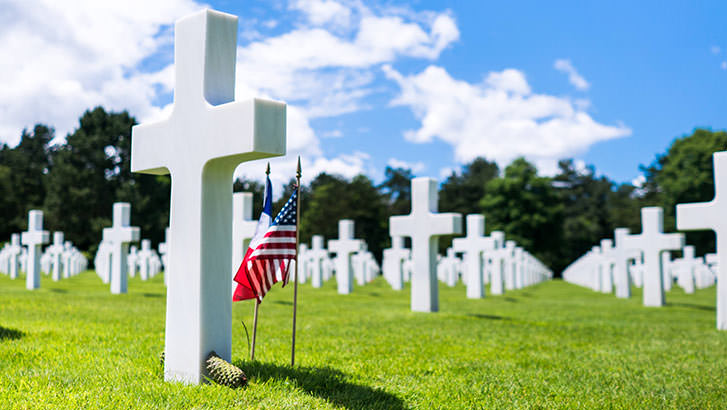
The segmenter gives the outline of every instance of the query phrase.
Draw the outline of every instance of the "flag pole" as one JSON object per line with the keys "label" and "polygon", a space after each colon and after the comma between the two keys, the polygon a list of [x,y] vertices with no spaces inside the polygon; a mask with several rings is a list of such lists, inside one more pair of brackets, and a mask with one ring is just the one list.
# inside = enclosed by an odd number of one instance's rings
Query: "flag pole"
{"label": "flag pole", "polygon": [[253,329],[252,344],[250,352],[250,360],[254,362],[255,351],[256,339],[256,335],[258,319],[258,312],[260,303],[258,299],[256,298],[255,298],[254,321],[253,325]]}
{"label": "flag pole", "polygon": [[291,344],[291,367],[294,367],[295,363],[295,349],[297,306],[298,282],[298,275],[299,265],[298,261],[300,229],[300,221],[301,211],[300,207],[301,203],[301,184],[300,182],[302,173],[301,170],[301,165],[300,156],[298,156],[297,170],[296,174],[298,194],[297,192],[296,217],[296,250],[294,280],[294,290],[293,313],[292,346]]}
{"label": "flag pole", "polygon": [[[256,296],[255,301],[254,318],[253,329],[252,346],[250,352],[250,360],[253,361],[255,352],[256,338],[258,318],[258,313],[260,301]],[[266,170],[266,174],[269,178],[270,170],[270,165],[268,161]]]}

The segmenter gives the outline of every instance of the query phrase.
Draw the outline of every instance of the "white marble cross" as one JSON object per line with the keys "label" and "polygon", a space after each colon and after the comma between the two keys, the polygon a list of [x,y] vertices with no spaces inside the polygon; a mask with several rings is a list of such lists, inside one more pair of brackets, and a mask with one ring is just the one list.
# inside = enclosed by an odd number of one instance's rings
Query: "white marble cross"
{"label": "white marble cross", "polygon": [[241,264],[250,242],[254,235],[258,225],[258,221],[253,220],[253,194],[248,192],[233,193],[232,246],[232,273],[233,279]]}
{"label": "white marble cross", "polygon": [[411,291],[411,311],[434,312],[439,311],[438,300],[438,282],[436,272],[438,237],[444,235],[462,233],[462,218],[460,214],[450,213],[437,214],[438,196],[437,181],[431,178],[421,177],[412,179],[412,196],[411,213],[406,216],[390,216],[390,236],[409,236],[412,241],[412,251],[413,269]]}
{"label": "white marble cross", "polygon": [[680,250],[684,243],[684,235],[675,233],[667,234],[663,233],[663,209],[659,207],[646,207],[641,209],[642,233],[638,235],[627,235],[623,241],[626,248],[640,249],[643,253],[645,270],[643,277],[643,306],[659,307],[664,305],[664,297],[661,261],[661,252],[668,250]]}
{"label": "white marble cross", "polygon": [[153,253],[151,247],[151,241],[148,239],[143,239],[141,242],[141,250],[137,253],[138,258],[137,262],[139,266],[139,272],[141,280],[145,281],[149,279],[150,275],[151,267],[151,260],[153,257]]}
{"label": "white marble cross", "polygon": [[26,289],[35,289],[40,287],[40,266],[41,246],[49,242],[49,235],[48,231],[43,231],[43,212],[39,210],[31,210],[29,213],[28,231],[22,233],[22,243],[28,247],[28,257],[26,277]]}
{"label": "white marble cross", "polygon": [[613,293],[613,276],[614,252],[613,241],[610,239],[604,239],[600,241],[601,256],[602,254],[601,265],[601,284],[600,288],[601,292],[610,294]]}
{"label": "white marble cross", "polygon": [[320,235],[314,235],[312,238],[312,248],[309,252],[310,256],[312,276],[311,280],[313,288],[320,288],[322,285],[324,273],[324,264],[328,257],[328,252],[324,247],[324,238]]}
{"label": "white marble cross", "polygon": [[515,276],[516,270],[515,255],[515,251],[516,245],[515,241],[509,240],[505,242],[504,273],[505,290],[515,290]]}
{"label": "white marble cross", "polygon": [[126,266],[127,262],[129,242],[135,242],[139,240],[140,234],[140,228],[130,226],[131,206],[129,203],[118,202],[113,204],[113,222],[112,227],[103,229],[103,240],[111,244],[111,267],[110,272],[111,276],[110,280],[111,284],[110,286],[112,294],[122,294],[127,293],[127,278],[128,270]]}
{"label": "white marble cross", "polygon": [[698,264],[701,264],[701,260],[695,257],[695,250],[694,246],[689,245],[683,247],[683,257],[674,261],[677,275],[677,280],[680,287],[688,294],[693,294],[695,291],[695,282]]}
{"label": "white marble cross", "polygon": [[138,248],[135,246],[130,246],[130,250],[127,259],[128,276],[133,279],[136,275],[139,256],[138,258]]}
{"label": "white marble cross", "polygon": [[392,247],[383,251],[383,259],[382,266],[385,279],[387,280],[394,290],[402,290],[404,281],[404,262],[410,258],[411,253],[409,249],[405,248],[404,243],[404,238],[400,236],[392,237]]}
{"label": "white marble cross", "polygon": [[174,106],[169,119],[160,122],[137,125],[132,130],[131,171],[155,174],[171,174],[170,250],[169,269],[173,276],[168,283],[165,343],[165,380],[198,384],[204,380],[204,361],[213,350],[224,360],[231,360],[232,291],[230,278],[232,254],[232,186],[234,169],[243,162],[283,155],[286,151],[286,106],[282,103],[259,99],[234,102],[237,31],[237,17],[211,10],[204,10],[178,20],[175,25],[175,77]]}
{"label": "white marble cross", "polygon": [[11,235],[10,247],[8,247],[9,263],[9,274],[11,279],[16,279],[19,271],[18,267],[19,263],[19,256],[22,252],[21,241],[21,235],[16,233]]}
{"label": "white marble cross", "polygon": [[503,284],[504,286],[505,260],[506,255],[505,240],[505,234],[501,231],[492,231],[491,236],[494,247],[491,253],[492,275],[490,283],[490,290],[493,295],[500,295],[504,293]]}
{"label": "white marble cross", "polygon": [[725,216],[727,212],[727,151],[713,153],[715,195],[712,201],[701,203],[679,204],[676,208],[677,230],[713,230],[715,234],[719,271],[717,277],[717,300],[716,325],[718,330],[727,330],[727,269],[723,268],[727,265],[727,220]]}
{"label": "white marble cross", "polygon": [[484,269],[482,255],[485,251],[494,249],[494,242],[491,238],[485,237],[485,217],[480,214],[471,214],[466,216],[466,237],[462,238],[454,238],[452,247],[455,251],[464,253],[464,260],[466,268],[466,297],[474,299],[485,297],[484,279],[483,277]]}
{"label": "white marble cross", "polygon": [[159,243],[158,248],[160,256],[161,254],[161,259],[164,271],[164,284],[167,285],[168,283],[169,273],[168,269],[169,265],[169,246],[167,241],[169,240],[169,226],[165,230],[165,242]]}
{"label": "white marble cross", "polygon": [[339,220],[339,239],[329,240],[328,245],[329,251],[336,253],[336,277],[338,294],[349,294],[352,290],[353,277],[351,255],[364,248],[364,242],[358,239],[354,239],[354,220]]}
{"label": "white marble cross", "polygon": [[61,278],[61,256],[63,251],[64,237],[64,232],[54,232],[53,239],[53,244],[49,248],[50,253],[52,260],[51,271],[52,269],[52,277],[53,281],[59,281]]}

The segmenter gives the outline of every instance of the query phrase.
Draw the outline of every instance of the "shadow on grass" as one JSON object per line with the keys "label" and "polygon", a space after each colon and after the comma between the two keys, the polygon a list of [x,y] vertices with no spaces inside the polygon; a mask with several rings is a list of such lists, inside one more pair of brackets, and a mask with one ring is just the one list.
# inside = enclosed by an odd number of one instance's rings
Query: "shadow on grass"
{"label": "shadow on grass", "polygon": [[59,293],[64,294],[68,293],[68,291],[67,289],[63,289],[51,288],[49,290],[54,293]]}
{"label": "shadow on grass", "polygon": [[264,382],[268,380],[290,380],[307,393],[325,400],[334,405],[354,410],[373,409],[377,408],[386,409],[406,409],[402,400],[394,395],[379,389],[352,383],[346,380],[348,376],[341,371],[328,367],[298,367],[292,368],[288,366],[255,361],[235,363],[245,371],[249,379],[259,382]]}
{"label": "shadow on grass", "polygon": [[669,302],[665,304],[668,306],[689,308],[701,310],[714,312],[717,309],[715,307],[711,306],[698,305],[689,303],[677,303]]}
{"label": "shadow on grass", "polygon": [[375,297],[379,297],[380,295],[379,293],[375,292],[369,292],[369,295]]}
{"label": "shadow on grass", "polygon": [[510,302],[514,303],[518,302],[518,300],[514,298],[510,297],[504,297],[503,299],[508,302]]}
{"label": "shadow on grass", "polygon": [[293,303],[288,301],[273,301],[272,303],[284,305],[292,306]]}
{"label": "shadow on grass", "polygon": [[499,320],[511,321],[512,319],[511,318],[495,315],[478,314],[474,313],[469,313],[471,314],[467,314],[467,316],[476,318],[480,319]]}
{"label": "shadow on grass", "polygon": [[19,339],[25,335],[24,332],[15,329],[7,328],[0,326],[0,341],[7,340],[14,340]]}
{"label": "shadow on grass", "polygon": [[142,293],[143,298],[144,297],[151,298],[160,298],[164,296],[163,294],[159,293]]}

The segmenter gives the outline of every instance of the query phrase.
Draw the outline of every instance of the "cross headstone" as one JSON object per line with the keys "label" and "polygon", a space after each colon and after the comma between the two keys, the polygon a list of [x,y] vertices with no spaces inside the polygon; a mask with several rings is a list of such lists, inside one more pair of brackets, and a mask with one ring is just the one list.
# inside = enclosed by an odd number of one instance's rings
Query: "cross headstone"
{"label": "cross headstone", "polygon": [[324,266],[325,262],[328,258],[328,252],[324,247],[324,238],[320,235],[314,235],[312,238],[312,249],[309,251],[311,264],[311,280],[313,288],[321,288],[324,277]]}
{"label": "cross headstone", "polygon": [[671,291],[673,283],[673,268],[674,262],[672,261],[670,252],[664,252],[661,254],[662,262],[662,269],[663,277],[662,275],[663,284],[663,288],[665,292]]}
{"label": "cross headstone", "polygon": [[139,240],[140,234],[140,228],[130,226],[131,206],[129,203],[118,202],[113,204],[113,222],[112,227],[103,229],[103,240],[111,244],[111,268],[110,270],[111,294],[120,294],[127,293],[127,278],[128,270],[126,266],[127,262],[129,242],[135,242]]}
{"label": "cross headstone", "polygon": [[392,238],[392,247],[383,251],[383,258],[382,267],[384,272],[384,276],[394,290],[402,290],[404,281],[404,261],[409,259],[411,253],[409,249],[405,248],[404,243],[404,237],[397,236]]}
{"label": "cross headstone", "polygon": [[678,284],[688,294],[693,294],[695,291],[695,282],[697,269],[697,265],[701,262],[695,256],[695,250],[694,246],[689,245],[683,247],[683,256],[675,261]]}
{"label": "cross headstone", "polygon": [[624,238],[624,244],[626,248],[640,249],[643,253],[644,262],[643,285],[643,306],[659,307],[664,305],[664,297],[661,260],[661,252],[668,250],[678,250],[684,245],[684,238],[682,234],[673,233],[669,234],[663,233],[663,209],[659,207],[646,207],[641,209],[642,233],[637,235],[629,235]]}
{"label": "cross headstone", "polygon": [[437,181],[431,178],[421,177],[412,179],[412,196],[411,213],[406,216],[391,216],[390,221],[390,236],[409,236],[412,241],[412,253],[413,269],[411,291],[411,311],[432,312],[438,311],[438,283],[436,273],[436,267],[438,240],[439,236],[451,234],[460,234],[462,230],[462,219],[460,214],[450,213],[437,214],[438,200]]}
{"label": "cross headstone", "polygon": [[606,293],[613,293],[613,276],[614,254],[613,240],[609,239],[603,239],[600,243],[600,247],[602,256],[601,263],[601,292]]}
{"label": "cross headstone", "polygon": [[511,240],[505,241],[505,255],[504,259],[505,265],[504,264],[505,272],[504,270],[505,280],[505,290],[515,290],[515,275],[516,271],[515,254],[516,243]]}
{"label": "cross headstone", "polygon": [[169,265],[169,246],[167,242],[169,239],[169,226],[165,230],[165,241],[158,245],[159,254],[161,255],[161,259],[164,271],[164,284],[167,285],[168,281],[169,273],[168,269]]}
{"label": "cross headstone", "polygon": [[232,246],[232,272],[233,279],[241,264],[250,242],[254,235],[257,228],[258,222],[253,220],[253,194],[248,192],[233,193]]}
{"label": "cross headstone", "polygon": [[153,253],[151,247],[151,242],[148,238],[141,241],[141,250],[137,253],[138,258],[137,262],[139,266],[139,272],[141,280],[145,281],[149,279],[150,275],[151,268],[150,264],[153,257]]}
{"label": "cross headstone", "polygon": [[53,244],[49,248],[50,253],[52,260],[51,268],[52,272],[52,277],[53,281],[58,281],[62,278],[61,273],[62,265],[61,256],[63,251],[64,237],[64,232],[54,232],[53,239]]}
{"label": "cross headstone", "polygon": [[19,256],[22,252],[21,241],[21,235],[16,233],[11,235],[10,245],[8,249],[9,261],[9,275],[11,279],[16,279],[18,275]]}
{"label": "cross headstone", "polygon": [[723,268],[727,266],[727,219],[725,215],[727,211],[727,151],[713,153],[713,160],[715,195],[712,201],[701,203],[680,204],[676,206],[677,230],[714,230],[716,238],[716,248],[719,270],[717,276],[717,300],[716,325],[718,330],[727,330],[727,269]]}
{"label": "cross headstone", "polygon": [[138,248],[135,246],[131,246],[127,259],[128,276],[133,279],[136,275],[139,256],[138,258]]}
{"label": "cross headstone", "polygon": [[22,243],[28,247],[28,259],[26,277],[26,289],[34,289],[40,287],[40,266],[41,246],[49,242],[49,233],[43,230],[43,212],[39,210],[31,210],[29,213],[28,231],[22,233]]}
{"label": "cross headstone", "polygon": [[204,10],[178,20],[175,26],[175,77],[174,106],[169,119],[160,122],[137,125],[132,130],[131,171],[155,174],[171,174],[170,249],[169,269],[174,278],[168,282],[165,345],[165,380],[198,384],[204,380],[204,361],[213,350],[224,360],[231,360],[231,283],[230,279],[232,252],[232,184],[234,169],[243,162],[283,155],[286,150],[286,104],[260,99],[234,102],[237,31],[237,17],[211,10]]}
{"label": "cross headstone", "polygon": [[484,269],[482,255],[485,251],[494,249],[492,238],[485,237],[485,216],[478,214],[471,214],[466,216],[466,237],[462,238],[455,238],[453,241],[453,247],[455,251],[464,253],[464,260],[466,267],[466,294],[467,298],[481,298],[485,296],[484,281],[483,275]]}
{"label": "cross headstone", "polygon": [[504,293],[504,280],[506,251],[505,246],[505,234],[501,231],[494,231],[490,234],[493,241],[494,248],[491,254],[492,276],[490,286],[491,293],[494,295],[500,295]]}
{"label": "cross headstone", "polygon": [[354,239],[354,220],[339,220],[339,239],[329,240],[328,245],[329,251],[336,253],[336,275],[338,294],[349,294],[352,290],[353,275],[352,268],[352,254],[362,249],[364,245],[363,241],[358,239]]}

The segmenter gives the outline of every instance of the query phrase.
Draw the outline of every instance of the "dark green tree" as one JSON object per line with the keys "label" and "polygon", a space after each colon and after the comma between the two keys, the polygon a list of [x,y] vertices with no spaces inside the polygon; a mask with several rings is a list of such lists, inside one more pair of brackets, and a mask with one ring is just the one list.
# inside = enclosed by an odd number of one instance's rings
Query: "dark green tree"
{"label": "dark green tree", "polygon": [[558,249],[562,235],[562,224],[563,206],[550,178],[537,176],[537,169],[523,158],[518,158],[505,168],[504,177],[490,180],[485,187],[485,194],[480,203],[487,217],[486,222],[487,233],[496,230],[504,231],[508,239],[512,239],[537,257],[548,266],[553,267],[558,259]]}
{"label": "dark green tree", "polygon": [[64,231],[68,239],[81,249],[87,249],[93,254],[102,237],[102,229],[111,224],[113,202],[126,201],[132,203],[132,224],[141,227],[143,238],[149,238],[155,244],[163,239],[164,229],[168,224],[170,185],[168,176],[157,176],[130,173],[131,128],[136,122],[127,112],[108,113],[101,106],[84,113],[80,119],[78,128],[66,137],[66,144],[55,148],[51,156],[51,164],[47,177],[47,194],[45,202],[49,222],[55,229]]}
{"label": "dark green tree", "polygon": [[4,217],[0,227],[0,237],[5,238],[12,234],[27,229],[27,214],[30,209],[42,209],[43,202],[46,194],[44,180],[49,168],[49,144],[54,135],[54,129],[38,123],[31,132],[23,130],[19,144],[13,148],[3,145],[0,149],[0,184],[1,189],[0,209]]}
{"label": "dark green tree", "polygon": [[444,212],[456,212],[465,215],[475,213],[482,213],[483,210],[480,203],[485,194],[487,183],[499,176],[499,169],[496,163],[487,161],[486,159],[479,157],[470,163],[463,166],[460,175],[452,173],[445,181],[442,185],[439,194],[439,211]]}

